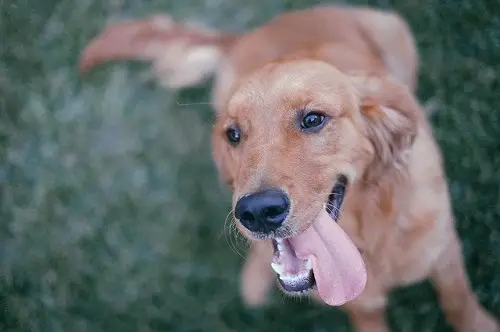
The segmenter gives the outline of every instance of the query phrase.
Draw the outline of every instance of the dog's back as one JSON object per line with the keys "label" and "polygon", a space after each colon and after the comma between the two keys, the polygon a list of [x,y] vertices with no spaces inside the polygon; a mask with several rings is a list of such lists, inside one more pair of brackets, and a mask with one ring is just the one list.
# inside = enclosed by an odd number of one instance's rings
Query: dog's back
{"label": "dog's back", "polygon": [[395,13],[356,7],[322,6],[313,8],[282,14],[254,30],[240,35],[219,31],[214,31],[175,22],[167,16],[153,16],[143,20],[115,24],[110,26],[90,43],[84,51],[80,65],[83,72],[102,62],[117,59],[139,59],[153,62],[154,72],[165,86],[172,88],[181,88],[198,84],[213,72],[216,76],[212,99],[215,109],[220,109],[228,97],[237,80],[269,62],[283,57],[307,55],[331,62],[340,70],[379,73],[387,73],[414,90],[417,81],[418,59],[415,43],[407,24]]}

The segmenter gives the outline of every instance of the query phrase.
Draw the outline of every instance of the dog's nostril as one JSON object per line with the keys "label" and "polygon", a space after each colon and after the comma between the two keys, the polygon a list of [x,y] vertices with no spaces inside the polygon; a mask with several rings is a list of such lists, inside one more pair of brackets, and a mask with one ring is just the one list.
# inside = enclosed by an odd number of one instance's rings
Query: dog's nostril
{"label": "dog's nostril", "polygon": [[241,219],[247,221],[254,221],[255,219],[254,215],[250,212],[243,212],[240,217],[239,219]]}
{"label": "dog's nostril", "polygon": [[272,206],[264,209],[263,214],[268,217],[273,218],[278,216],[285,212],[286,210],[285,206]]}

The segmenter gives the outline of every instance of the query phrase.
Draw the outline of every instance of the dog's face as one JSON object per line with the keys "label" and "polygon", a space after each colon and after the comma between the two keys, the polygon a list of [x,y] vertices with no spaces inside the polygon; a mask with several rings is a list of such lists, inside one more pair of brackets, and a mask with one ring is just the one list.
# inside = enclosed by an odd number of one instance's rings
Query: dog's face
{"label": "dog's face", "polygon": [[[402,111],[392,109],[377,100],[377,95],[370,95],[369,90],[383,89],[382,81],[347,76],[326,63],[315,61],[295,61],[269,65],[242,83],[233,95],[226,108],[219,113],[212,137],[214,158],[222,176],[234,191],[233,202],[235,206],[240,198],[246,195],[276,189],[286,196],[288,214],[279,227],[272,230],[250,230],[240,224],[240,230],[249,237],[259,239],[292,236],[308,228],[320,209],[331,199],[332,189],[337,184],[350,184],[365,174],[368,166],[375,168],[374,162],[389,163],[408,147],[415,132],[416,125],[410,115]],[[392,92],[383,91],[377,94]],[[396,95],[402,94],[392,91]]]}
{"label": "dog's face", "polygon": [[[319,61],[298,60],[270,64],[240,83],[225,109],[219,112],[213,132],[213,150],[214,158],[222,176],[233,189],[233,205],[238,227],[243,234],[252,239],[273,239],[276,251],[283,256],[290,249],[295,260],[299,255],[299,249],[308,246],[297,239],[315,224],[318,229],[320,215],[326,210],[333,225],[337,221],[348,187],[358,181],[368,181],[368,174],[382,170],[398,160],[411,143],[416,130],[415,119],[407,109],[402,111],[387,107],[377,100],[381,93],[369,93],[386,88],[376,78],[371,81],[345,75],[330,65]],[[293,265],[289,261],[285,278],[281,278],[280,282],[285,290],[292,293],[306,291],[314,286],[311,261],[306,258]],[[291,274],[295,279],[286,284]],[[304,249],[304,256],[313,251]],[[315,252],[314,257],[322,256],[320,252]],[[317,280],[319,271],[313,270]],[[279,266],[276,271],[283,277]],[[326,222],[325,227],[333,227]]]}

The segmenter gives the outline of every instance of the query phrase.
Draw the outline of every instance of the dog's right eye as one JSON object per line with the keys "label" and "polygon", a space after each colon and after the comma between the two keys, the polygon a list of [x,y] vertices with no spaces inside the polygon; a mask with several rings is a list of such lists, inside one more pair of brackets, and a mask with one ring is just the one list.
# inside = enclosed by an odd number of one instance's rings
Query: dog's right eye
{"label": "dog's right eye", "polygon": [[319,130],[324,124],[326,119],[325,115],[322,114],[318,112],[312,112],[308,113],[303,117],[301,121],[300,126],[302,130]]}
{"label": "dog's right eye", "polygon": [[232,145],[236,145],[240,142],[241,138],[241,134],[240,129],[236,126],[231,126],[226,129],[226,135],[228,140]]}

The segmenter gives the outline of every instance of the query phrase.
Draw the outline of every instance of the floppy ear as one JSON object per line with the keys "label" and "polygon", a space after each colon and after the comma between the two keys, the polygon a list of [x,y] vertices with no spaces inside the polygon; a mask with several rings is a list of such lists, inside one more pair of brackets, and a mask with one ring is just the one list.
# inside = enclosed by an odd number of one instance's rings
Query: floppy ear
{"label": "floppy ear", "polygon": [[360,101],[360,109],[366,133],[374,148],[374,162],[369,171],[373,173],[377,173],[390,167],[404,165],[406,156],[413,144],[423,112],[407,87],[387,77],[370,77],[354,76],[353,80],[359,93]]}

